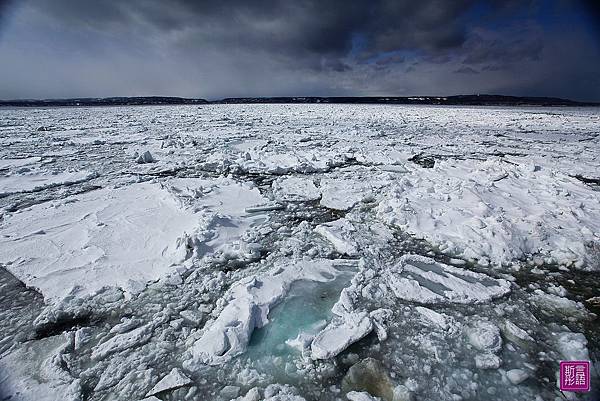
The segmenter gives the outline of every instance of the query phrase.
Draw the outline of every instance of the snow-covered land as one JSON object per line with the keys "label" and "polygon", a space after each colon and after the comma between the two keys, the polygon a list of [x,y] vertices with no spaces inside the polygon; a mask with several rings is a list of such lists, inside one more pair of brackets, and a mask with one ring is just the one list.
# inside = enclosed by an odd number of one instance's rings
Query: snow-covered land
{"label": "snow-covered land", "polygon": [[[600,110],[592,108],[491,108],[365,105],[227,105],[29,109],[0,109],[0,400],[366,400],[594,400],[599,397],[600,323]],[[559,360],[592,360],[592,393],[562,393],[557,386]]]}

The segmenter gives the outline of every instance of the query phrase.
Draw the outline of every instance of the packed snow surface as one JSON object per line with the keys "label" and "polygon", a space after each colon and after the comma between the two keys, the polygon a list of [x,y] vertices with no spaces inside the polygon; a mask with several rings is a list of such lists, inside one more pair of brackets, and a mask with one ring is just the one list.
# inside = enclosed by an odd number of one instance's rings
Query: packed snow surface
{"label": "packed snow surface", "polygon": [[513,263],[534,255],[546,259],[551,263],[572,264],[590,269],[598,269],[594,259],[597,255],[588,249],[588,244],[596,244],[600,230],[600,202],[598,192],[569,175],[531,164],[516,165],[500,159],[483,162],[471,161],[443,161],[427,171],[404,175],[393,187],[379,207],[379,216],[387,222],[438,246],[446,253],[463,257],[468,260],[497,265]]}
{"label": "packed snow surface", "polygon": [[192,213],[183,209],[171,195],[157,184],[142,183],[115,189],[103,189],[53,202],[40,204],[14,215],[4,229],[0,244],[0,260],[16,276],[26,284],[39,289],[46,298],[57,298],[73,292],[89,294],[105,286],[126,286],[129,280],[145,282],[156,279],[173,269],[173,265],[184,261],[186,257],[185,235],[192,232],[198,224],[197,219]]}
{"label": "packed snow surface", "polygon": [[11,175],[0,177],[0,197],[4,197],[13,194],[24,192],[33,192],[42,190],[51,187],[74,184],[89,180],[94,177],[94,174],[83,171],[81,172],[70,172],[54,174],[23,174]]}
{"label": "packed snow surface", "polygon": [[[597,108],[497,108],[320,104],[316,105],[226,105],[28,109],[0,109],[0,400],[236,400],[240,401],[365,400],[598,400],[600,263],[600,113]],[[559,360],[592,361],[592,393],[562,393],[557,386]]]}

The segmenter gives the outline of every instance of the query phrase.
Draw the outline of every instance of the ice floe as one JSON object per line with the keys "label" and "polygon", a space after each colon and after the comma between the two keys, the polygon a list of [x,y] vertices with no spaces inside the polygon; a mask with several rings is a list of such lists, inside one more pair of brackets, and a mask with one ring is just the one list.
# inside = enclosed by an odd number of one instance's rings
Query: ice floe
{"label": "ice floe", "polygon": [[434,244],[443,252],[478,262],[483,265],[490,263],[495,265],[510,264],[538,255],[550,263],[572,264],[592,270],[597,269],[587,244],[600,242],[600,201],[597,192],[573,178],[547,168],[539,170],[531,169],[526,165],[516,165],[497,160],[490,160],[485,162],[463,161],[441,161],[431,169],[420,169],[403,176],[378,207],[378,215],[385,221]]}
{"label": "ice floe", "polygon": [[37,205],[5,219],[0,240],[0,262],[25,283],[40,290],[47,299],[56,299],[71,293],[90,294],[106,286],[124,286],[131,279],[144,283],[174,271],[173,265],[184,261],[187,254],[185,236],[194,232],[198,225],[198,217],[192,212],[182,207],[176,199],[157,184],[142,183],[115,189],[103,189],[56,202]]}
{"label": "ice floe", "polygon": [[149,340],[152,335],[153,329],[153,325],[149,324],[124,333],[118,334],[94,348],[90,357],[94,360],[100,360],[112,353],[118,352],[144,343]]}
{"label": "ice floe", "polygon": [[[23,400],[56,401],[77,401],[81,399],[81,381],[72,377],[65,367],[64,354],[65,349],[69,347],[70,342],[68,336],[58,335],[35,342],[29,343],[23,348],[4,355],[0,359],[0,394],[8,399]],[[34,376],[30,372],[35,372]]]}
{"label": "ice floe", "polygon": [[0,159],[0,171],[5,170],[13,169],[37,163],[39,163],[42,159],[41,157],[35,156],[37,157],[16,158],[4,159]]}
{"label": "ice floe", "polygon": [[312,179],[303,177],[285,177],[277,179],[273,183],[273,192],[276,199],[282,201],[311,201],[319,199],[321,196],[320,190],[316,187],[314,182]]}
{"label": "ice floe", "polygon": [[32,192],[63,185],[71,185],[87,181],[97,176],[95,172],[80,171],[75,172],[67,172],[52,174],[35,172],[23,174],[16,174],[5,176],[0,176],[0,197],[4,197],[12,194]]}
{"label": "ice floe", "polygon": [[478,320],[468,327],[466,333],[470,343],[477,349],[485,352],[496,353],[500,351],[502,347],[502,339],[499,328],[491,322],[483,320]]}
{"label": "ice floe", "polygon": [[240,183],[228,178],[209,179],[184,178],[171,180],[166,186],[190,208],[196,211],[202,218],[202,223],[198,228],[196,237],[191,239],[197,257],[209,256],[224,262],[233,259],[252,259],[258,256],[261,247],[249,240],[244,240],[244,234],[254,229],[268,219],[264,212],[280,208],[279,206],[269,202],[252,183]]}
{"label": "ice floe", "polygon": [[147,394],[147,396],[152,396],[160,393],[165,391],[177,388],[191,384],[193,382],[177,368],[173,368],[170,373],[161,379]]}
{"label": "ice floe", "polygon": [[373,330],[373,325],[368,313],[364,312],[344,314],[341,324],[333,323],[317,334],[311,344],[311,354],[314,359],[328,359],[337,355],[344,350],[351,344],[359,340],[368,334]]}
{"label": "ice floe", "polygon": [[358,255],[357,246],[351,239],[351,233],[357,230],[347,219],[339,219],[332,222],[326,223],[316,226],[315,231],[331,242],[335,249],[342,255],[354,256]]}
{"label": "ice floe", "polygon": [[505,295],[510,291],[510,283],[503,279],[495,279],[484,274],[440,263],[432,259],[417,255],[408,255],[401,257],[399,263],[384,272],[385,282],[395,296],[402,299],[426,304],[431,303],[449,302],[456,303],[481,303]]}

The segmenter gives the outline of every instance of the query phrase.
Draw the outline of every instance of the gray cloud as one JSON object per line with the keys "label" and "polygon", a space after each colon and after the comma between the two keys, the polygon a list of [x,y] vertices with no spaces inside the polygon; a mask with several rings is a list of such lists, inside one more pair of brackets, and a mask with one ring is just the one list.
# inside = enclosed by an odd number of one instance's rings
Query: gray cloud
{"label": "gray cloud", "polygon": [[462,66],[453,72],[463,74],[479,74],[479,71],[476,70],[468,66]]}
{"label": "gray cloud", "polygon": [[[557,58],[546,51],[554,39],[533,17],[540,4],[536,1],[488,1],[477,15],[471,15],[483,2],[475,0],[422,0],[418,2],[406,0],[345,1],[341,0],[253,1],[132,0],[126,2],[115,0],[26,0],[10,3],[0,0],[0,76],[1,98],[28,97],[141,95],[153,94],[206,97],[292,95],[364,95],[445,94],[528,89],[533,92],[543,92],[552,86],[537,81]],[[568,81],[586,79],[586,70],[567,60],[559,60],[552,70]],[[600,89],[583,85],[570,85],[581,89],[571,91],[565,86],[552,95],[580,98],[598,98]],[[574,30],[568,34],[579,43],[577,50],[590,55],[590,42],[586,32]],[[524,68],[541,71],[527,80],[519,70]],[[597,50],[587,60],[599,60]]]}
{"label": "gray cloud", "polygon": [[543,39],[543,34],[539,28],[535,26],[512,26],[499,31],[494,31],[478,29],[473,31],[466,40],[463,45],[463,50],[465,54],[464,64],[481,64],[493,62],[500,62],[504,64],[529,60],[539,60],[544,46]]}

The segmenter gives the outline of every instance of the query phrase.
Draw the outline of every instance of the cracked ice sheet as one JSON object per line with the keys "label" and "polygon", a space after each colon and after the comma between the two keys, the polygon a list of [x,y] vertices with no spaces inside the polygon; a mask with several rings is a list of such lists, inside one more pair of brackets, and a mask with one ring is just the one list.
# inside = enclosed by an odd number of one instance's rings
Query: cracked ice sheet
{"label": "cracked ice sheet", "polygon": [[[291,106],[267,105],[212,105],[199,108],[192,106],[113,108],[83,108],[43,110],[31,115],[29,111],[0,110],[2,113],[18,116],[34,131],[38,126],[73,125],[80,128],[75,131],[62,130],[59,134],[67,141],[74,136],[82,137],[71,144],[53,139],[54,133],[33,134],[26,142],[20,139],[25,128],[9,128],[5,130],[8,138],[1,138],[3,156],[10,157],[59,155],[70,149],[80,149],[77,157],[57,157],[57,167],[67,171],[75,163],[92,167],[102,175],[99,181],[114,179],[114,165],[126,172],[137,171],[142,177],[155,167],[168,168],[171,159],[186,161],[187,168],[177,174],[198,173],[195,169],[214,162],[225,173],[237,172],[237,157],[261,157],[262,148],[269,154],[293,154],[300,145],[303,153],[314,152],[320,159],[319,149],[331,148],[331,160],[338,160],[335,154],[350,154],[357,161],[371,167],[373,171],[391,171],[414,177],[427,171],[407,159],[420,152],[433,156],[438,166],[444,157],[459,159],[485,159],[496,153],[522,153],[523,156],[507,156],[503,159],[520,164],[534,164],[566,174],[577,172],[590,177],[599,171],[598,142],[592,135],[597,129],[597,111],[551,109],[542,119],[536,108],[485,109],[465,108],[332,105],[297,105]],[[449,352],[464,352],[469,360],[474,354],[451,343],[430,341],[421,334],[431,332],[440,335],[442,325],[440,318],[430,326],[412,325],[423,313],[379,287],[365,285],[381,283],[381,274],[390,265],[379,259],[381,268],[365,276],[362,297],[356,299],[356,308],[367,305],[364,300],[394,308],[405,304],[394,318],[405,324],[398,329],[391,328],[390,337],[380,344],[382,361],[400,369],[399,376],[418,381],[420,388],[414,398],[449,400],[456,398],[443,384],[453,382],[476,365],[464,369],[451,358],[445,358],[442,366],[434,362],[433,370],[439,374],[440,382],[432,381],[423,372],[422,366],[428,366],[435,358],[421,354],[419,348],[438,347],[442,357]],[[517,318],[521,310],[542,309],[555,320],[560,315],[568,316],[569,326],[580,316],[571,312],[572,306],[559,304],[561,311],[556,310],[559,300],[534,294],[524,303],[515,303],[523,291],[516,287],[513,296],[466,307],[476,320],[486,315],[486,306],[497,306],[545,347],[555,361],[561,358],[551,352],[559,346],[548,342],[549,331],[561,332],[552,328],[544,318],[539,321]],[[476,380],[458,381],[458,390],[467,392],[464,398],[478,398],[469,388],[473,384],[484,390],[488,385],[499,390],[493,397],[500,399],[535,399],[531,394],[542,389],[556,391],[551,375],[547,386],[528,381],[516,386],[508,386],[497,371],[493,378],[482,371]],[[154,165],[134,165],[130,153],[111,145],[123,142],[125,137],[127,142],[151,151],[160,161]],[[157,313],[168,312],[172,294],[158,284],[159,292],[149,291],[148,305],[137,303],[134,313],[138,318],[158,302],[164,307]],[[117,376],[110,368],[130,369],[133,354],[121,351],[106,357],[119,356],[108,366],[99,361],[94,367],[104,377]],[[352,236],[361,252],[393,243],[365,235],[363,220],[352,218],[360,234]],[[303,373],[300,380],[300,387],[331,400],[341,397],[339,393],[322,392],[325,381]],[[178,348],[175,352],[169,351],[175,360],[153,360],[158,370],[148,376],[157,379],[167,373],[171,363],[178,365],[185,348]],[[435,311],[442,310],[460,322],[471,318],[455,311],[464,311],[465,305],[435,304]],[[217,381],[206,386],[196,382],[199,389],[195,397],[201,399],[218,393],[218,386],[226,383]],[[328,167],[327,173],[309,175],[318,190],[321,179],[341,177],[341,172],[350,168],[332,169]],[[118,393],[122,386],[139,382],[138,375],[126,375],[119,386],[109,380],[101,383]],[[159,346],[172,331],[169,325],[166,331],[160,326],[146,346]],[[237,148],[241,156],[226,148],[244,138],[266,138],[263,144],[250,142],[249,146]],[[204,210],[212,223],[218,204],[203,209],[202,202],[208,203],[211,194],[196,199],[200,214]],[[76,371],[86,365],[85,352],[68,354],[67,361],[74,363]],[[557,338],[556,343],[575,343],[575,349],[585,349],[585,340],[581,339]],[[354,207],[348,217],[372,215],[367,207]],[[247,266],[226,278],[226,286],[255,266]],[[503,356],[502,369],[523,368],[512,359]],[[130,399],[143,398],[154,382],[150,379],[151,384],[141,392],[129,391]],[[175,330],[176,342],[180,344],[187,335],[185,327]],[[98,387],[90,393],[90,399],[101,399],[106,393]],[[368,202],[363,206],[376,206],[385,189]],[[347,240],[342,231],[332,229],[333,239]],[[284,160],[281,167],[302,169],[304,162],[286,165]],[[516,355],[525,354],[518,347],[515,353],[506,346],[503,352]],[[183,400],[184,391],[165,396]],[[361,347],[361,353],[370,356],[373,348]],[[236,374],[236,364],[231,368],[213,367]],[[598,347],[590,340],[590,356]],[[527,361],[539,366],[537,358],[527,357]],[[402,179],[402,174],[396,174],[392,186]],[[299,245],[310,245],[305,239],[298,237]],[[209,292],[217,297],[221,294],[215,287]],[[545,290],[542,279],[533,283]],[[538,369],[539,381],[548,379]],[[494,312],[485,318],[497,322]],[[93,327],[105,335],[108,328]],[[443,180],[447,178],[443,172],[434,178]],[[371,173],[358,181],[371,181]],[[94,144],[96,138],[101,138],[105,145]],[[6,197],[0,203],[8,204],[13,199]],[[205,279],[203,270],[198,276],[198,282]],[[222,221],[239,218],[231,214]],[[271,179],[269,175],[260,175],[257,182],[264,178]],[[155,352],[146,352],[149,358],[155,358]],[[39,194],[27,195],[38,200]],[[297,223],[283,220],[291,226]]]}
{"label": "cracked ice sheet", "polygon": [[373,201],[384,191],[386,187],[397,180],[397,174],[384,171],[373,170],[361,167],[354,167],[341,171],[337,171],[327,175],[320,183],[320,188],[322,195],[320,202],[322,206],[332,209],[341,210],[349,210],[359,203]]}
{"label": "cracked ice sheet", "polygon": [[26,174],[17,174],[0,177],[0,197],[4,197],[13,194],[38,191],[44,189],[59,186],[84,182],[96,177],[95,173],[83,171],[67,172],[55,174],[50,174],[45,172]]}
{"label": "cracked ice sheet", "polygon": [[29,158],[11,159],[0,159],[0,170],[4,170],[17,168],[37,163],[43,159],[40,157],[27,157]]}
{"label": "cracked ice sheet", "polygon": [[574,264],[589,270],[599,269],[593,247],[589,248],[589,244],[600,243],[600,199],[597,192],[572,177],[544,168],[540,169],[530,165],[515,165],[497,160],[482,161],[440,161],[431,169],[419,169],[404,177],[388,193],[378,207],[379,218],[416,236],[427,240],[447,254],[459,256],[482,264],[507,265],[529,257],[540,255],[549,263]]}
{"label": "cracked ice sheet", "polygon": [[93,293],[105,286],[119,286],[129,293],[135,293],[146,284],[176,271],[176,267],[190,257],[190,247],[194,248],[195,256],[218,255],[230,258],[252,254],[252,249],[239,240],[249,228],[265,219],[261,213],[249,215],[244,209],[266,202],[257,189],[228,179],[203,180],[190,178],[169,180],[165,185],[142,183],[115,189],[104,189],[73,197],[51,204],[38,205],[7,218],[1,229],[0,248],[0,262],[27,285],[39,289],[47,300],[57,299],[71,293],[81,296]]}
{"label": "cracked ice sheet", "polygon": [[266,221],[268,217],[262,210],[263,205],[267,209],[272,205],[251,182],[245,183],[240,183],[228,178],[221,177],[214,179],[188,178],[181,178],[170,180],[167,184],[168,189],[190,208],[197,211],[203,217],[202,224],[198,231],[195,247],[195,257],[209,256],[223,259],[252,257],[258,245],[245,241],[245,234],[251,233],[253,229]]}
{"label": "cracked ice sheet", "polygon": [[458,303],[482,303],[507,294],[510,290],[510,283],[506,280],[493,278],[484,274],[443,264],[429,258],[417,255],[406,255],[401,257],[399,263],[384,272],[384,280],[397,298],[423,303],[453,302]]}
{"label": "cracked ice sheet", "polygon": [[142,183],[116,189],[103,189],[55,202],[37,205],[6,218],[1,228],[0,249],[0,262],[10,271],[27,285],[39,289],[47,300],[55,300],[71,293],[79,295],[91,294],[105,286],[126,287],[131,279],[144,283],[157,279],[173,270],[173,264],[182,263],[186,256],[184,234],[193,232],[199,223],[193,212],[182,207],[176,199],[157,184]]}
{"label": "cracked ice sheet", "polygon": [[313,201],[318,199],[322,196],[320,190],[316,187],[313,179],[302,177],[283,177],[274,181],[272,185],[274,195],[277,200],[285,202],[286,201],[298,202],[303,201]]}

